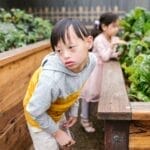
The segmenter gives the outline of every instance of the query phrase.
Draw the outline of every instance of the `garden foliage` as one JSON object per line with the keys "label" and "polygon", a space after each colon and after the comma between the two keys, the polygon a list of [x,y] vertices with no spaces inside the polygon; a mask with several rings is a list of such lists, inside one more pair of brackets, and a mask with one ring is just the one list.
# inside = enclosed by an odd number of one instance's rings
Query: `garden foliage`
{"label": "garden foliage", "polygon": [[1,8],[0,11],[0,52],[3,52],[17,47],[21,47],[26,45],[30,43],[34,43],[34,42],[49,38],[51,31],[52,27],[51,23],[47,20],[43,20],[43,19],[39,17],[35,17],[31,14],[29,14],[25,13],[25,11],[18,9],[12,9],[9,11],[4,10],[6,9]]}
{"label": "garden foliage", "polygon": [[120,33],[121,38],[125,40],[129,44],[125,45],[121,45],[118,49],[122,51],[122,55],[120,59],[121,64],[125,74],[129,88],[128,89],[129,96],[133,101],[133,99],[145,101],[150,101],[150,11],[148,11],[142,8],[136,8],[127,14],[120,22],[122,29]]}

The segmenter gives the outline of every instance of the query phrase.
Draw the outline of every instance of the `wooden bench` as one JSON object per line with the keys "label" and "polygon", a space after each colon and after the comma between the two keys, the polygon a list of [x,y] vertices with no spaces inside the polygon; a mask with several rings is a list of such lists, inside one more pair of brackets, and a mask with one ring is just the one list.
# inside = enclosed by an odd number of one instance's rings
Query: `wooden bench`
{"label": "wooden bench", "polygon": [[[104,120],[104,144],[105,150],[124,150],[133,149],[135,150],[141,148],[143,150],[143,148],[148,150],[150,147],[150,103],[142,102],[131,102],[129,101],[126,89],[123,75],[119,62],[115,61],[111,61],[106,63],[105,62],[103,69],[103,76],[101,93],[101,97],[98,106],[98,118]],[[135,120],[138,120],[143,123],[146,119],[146,126],[145,127],[145,123],[141,125],[143,129],[139,131],[140,132],[134,132],[134,131],[139,129],[134,125],[138,122]],[[137,134],[141,132],[140,131],[143,133],[141,134]],[[145,131],[144,134],[142,131]]]}

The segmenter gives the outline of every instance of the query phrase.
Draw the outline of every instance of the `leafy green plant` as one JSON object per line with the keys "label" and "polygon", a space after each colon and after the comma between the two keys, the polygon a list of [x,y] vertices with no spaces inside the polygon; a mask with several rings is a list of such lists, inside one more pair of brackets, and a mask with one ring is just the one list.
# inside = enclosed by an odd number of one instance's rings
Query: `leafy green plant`
{"label": "leafy green plant", "polygon": [[34,17],[33,15],[25,13],[25,11],[18,9],[12,9],[9,11],[4,10],[6,9],[0,9],[0,52],[2,52],[18,47],[24,46],[30,43],[34,43],[34,42],[49,38],[51,33],[52,25],[48,20],[43,20],[42,18],[38,17]]}
{"label": "leafy green plant", "polygon": [[124,72],[129,84],[128,92],[130,97],[133,99],[145,101],[150,101],[150,12],[142,8],[136,8],[127,14],[120,22],[122,29],[120,33],[121,38],[125,40],[128,44],[126,46],[122,46],[118,47],[123,51],[120,59],[121,65],[124,71]]}
{"label": "leafy green plant", "polygon": [[128,74],[128,79],[130,83],[130,87],[128,91],[129,95],[130,98],[139,100],[148,101],[150,100],[150,55],[139,54],[134,60],[132,64],[133,65],[127,66],[129,67],[125,66],[124,65],[125,73]]}

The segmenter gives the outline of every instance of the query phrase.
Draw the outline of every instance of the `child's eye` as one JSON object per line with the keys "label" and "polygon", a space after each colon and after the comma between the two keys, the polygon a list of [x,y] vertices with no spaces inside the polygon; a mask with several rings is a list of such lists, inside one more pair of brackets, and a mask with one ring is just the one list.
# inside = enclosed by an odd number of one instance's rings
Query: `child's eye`
{"label": "child's eye", "polygon": [[67,47],[70,49],[71,49],[74,47],[72,46]]}
{"label": "child's eye", "polygon": [[56,53],[61,53],[61,50],[56,50]]}
{"label": "child's eye", "polygon": [[67,48],[71,49],[77,46],[70,46]]}

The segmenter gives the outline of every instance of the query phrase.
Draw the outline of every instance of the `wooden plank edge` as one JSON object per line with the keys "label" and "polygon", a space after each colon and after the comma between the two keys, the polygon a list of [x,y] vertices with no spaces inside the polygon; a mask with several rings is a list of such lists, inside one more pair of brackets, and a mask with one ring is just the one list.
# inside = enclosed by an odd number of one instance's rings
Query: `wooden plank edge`
{"label": "wooden plank edge", "polygon": [[132,116],[132,120],[150,120],[150,102],[131,102],[131,108]]}
{"label": "wooden plank edge", "polygon": [[45,41],[35,42],[37,43],[27,45],[23,47],[17,48],[13,50],[8,51],[0,54],[0,67],[1,67],[13,61],[15,61],[19,59],[27,56],[39,51],[43,51],[43,49],[49,49],[49,51],[51,51],[50,47],[50,43],[49,40],[43,40]]}
{"label": "wooden plank edge", "polygon": [[117,113],[118,112],[114,113],[116,112],[104,112],[106,113],[99,112],[101,113],[97,113],[97,118],[103,120],[132,120],[132,117],[130,112],[124,112],[126,113],[121,112]]}

